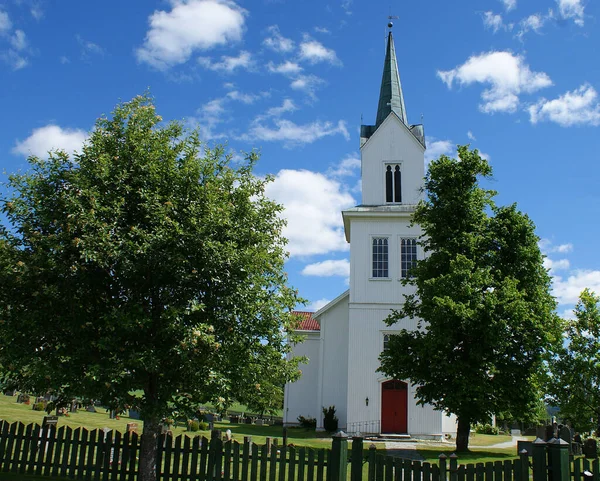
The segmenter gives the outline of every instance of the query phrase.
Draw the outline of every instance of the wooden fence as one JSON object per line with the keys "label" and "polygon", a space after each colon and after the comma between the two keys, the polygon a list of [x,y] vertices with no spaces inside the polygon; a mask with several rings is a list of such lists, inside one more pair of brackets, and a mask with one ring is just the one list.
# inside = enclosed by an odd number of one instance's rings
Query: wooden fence
{"label": "wooden fence", "polygon": [[[568,445],[560,440],[552,440],[547,443],[538,439],[533,444],[531,457],[523,451],[518,459],[472,464],[459,464],[457,455],[440,456],[438,463],[419,462],[378,453],[374,446],[364,451],[362,438],[353,438],[350,451],[347,437],[343,432],[333,436],[331,450],[289,446],[258,446],[248,438],[242,443],[182,435],[175,438],[167,435],[160,436],[157,467],[159,480],[180,481],[530,481],[600,481],[600,468],[598,460],[569,459]],[[111,431],[48,427],[2,422],[0,428],[0,480],[2,473],[27,474],[76,479],[112,481],[138,481],[139,436],[134,433],[123,434]]]}

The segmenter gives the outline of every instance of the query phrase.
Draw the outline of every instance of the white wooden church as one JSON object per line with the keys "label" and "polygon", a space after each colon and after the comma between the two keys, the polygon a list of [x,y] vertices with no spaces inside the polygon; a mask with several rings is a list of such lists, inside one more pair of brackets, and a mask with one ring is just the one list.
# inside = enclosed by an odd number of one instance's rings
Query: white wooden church
{"label": "white wooden church", "polygon": [[447,434],[456,435],[456,417],[433,409],[432,405],[417,406],[414,396],[415,388],[408,379],[391,379],[376,371],[379,366],[378,357],[386,344],[389,335],[403,328],[416,330],[416,319],[406,319],[389,328],[384,322],[391,310],[399,307],[411,287],[404,287],[401,282],[417,259],[423,255],[416,241],[422,230],[417,226],[410,226],[411,216],[420,198],[424,172],[425,137],[422,125],[412,125],[408,123],[391,30],[388,35],[386,53],[375,125],[362,125],[360,143],[361,156],[362,200],[360,205],[342,212],[346,239],[350,244],[350,274],[349,289],[314,314],[302,313],[305,317],[300,329],[305,336],[304,342],[295,346],[293,355],[308,356],[309,363],[301,366],[302,374],[301,380],[285,385],[284,424],[295,425],[299,416],[316,418],[318,429],[323,427],[322,407],[335,406],[340,428],[350,433],[396,433],[422,438],[439,438]]}

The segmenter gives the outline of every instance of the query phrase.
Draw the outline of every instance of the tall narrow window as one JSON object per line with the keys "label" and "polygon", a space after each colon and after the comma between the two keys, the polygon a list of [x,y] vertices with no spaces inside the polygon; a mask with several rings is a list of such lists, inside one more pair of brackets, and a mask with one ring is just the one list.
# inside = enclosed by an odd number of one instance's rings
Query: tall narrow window
{"label": "tall narrow window", "polygon": [[386,169],[386,175],[385,173],[386,179],[385,178],[386,185],[386,202],[393,202],[393,186],[392,171],[392,167],[388,165]]}
{"label": "tall narrow window", "polygon": [[400,242],[401,250],[401,277],[406,278],[411,276],[411,270],[416,266],[417,256],[417,242],[415,238],[402,238]]}
{"label": "tall narrow window", "polygon": [[389,277],[388,264],[388,238],[380,237],[375,237],[372,242],[372,278],[385,278]]}
{"label": "tall narrow window", "polygon": [[401,184],[401,172],[400,165],[387,165],[385,171],[385,186],[386,194],[385,198],[387,203],[402,203]]}
{"label": "tall narrow window", "polygon": [[401,201],[401,175],[400,168],[397,164],[395,167],[394,174],[394,202],[400,203]]}
{"label": "tall narrow window", "polygon": [[388,349],[390,337],[390,335],[386,334],[384,334],[383,339],[383,349],[384,351]]}

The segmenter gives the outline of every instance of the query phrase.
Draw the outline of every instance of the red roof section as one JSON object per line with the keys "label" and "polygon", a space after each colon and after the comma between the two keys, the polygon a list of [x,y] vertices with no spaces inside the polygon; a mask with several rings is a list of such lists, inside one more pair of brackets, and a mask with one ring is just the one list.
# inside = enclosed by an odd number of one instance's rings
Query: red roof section
{"label": "red roof section", "polygon": [[301,318],[301,322],[298,330],[307,331],[319,331],[320,327],[319,323],[312,316],[314,312],[300,311],[293,311],[293,313]]}

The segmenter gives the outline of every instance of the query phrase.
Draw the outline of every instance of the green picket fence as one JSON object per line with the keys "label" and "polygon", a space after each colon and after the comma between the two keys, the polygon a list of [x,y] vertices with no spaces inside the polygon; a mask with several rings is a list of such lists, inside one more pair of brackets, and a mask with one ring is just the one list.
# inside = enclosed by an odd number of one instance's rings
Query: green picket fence
{"label": "green picket fence", "polygon": [[[331,450],[288,446],[255,445],[248,437],[241,443],[213,438],[163,435],[158,440],[158,455],[157,468],[159,480],[180,481],[531,481],[600,481],[600,468],[598,460],[573,459],[569,457],[568,445],[560,440],[552,440],[547,443],[538,439],[533,443],[531,458],[524,451],[518,459],[474,464],[460,464],[457,455],[441,456],[437,464],[403,459],[378,453],[374,446],[363,452],[363,438],[353,438],[350,451],[347,436],[341,432],[333,436]],[[111,431],[48,427],[2,422],[0,426],[0,479],[2,473],[45,476],[59,476],[63,478],[110,481],[138,481],[139,436],[135,433],[120,433]]]}

